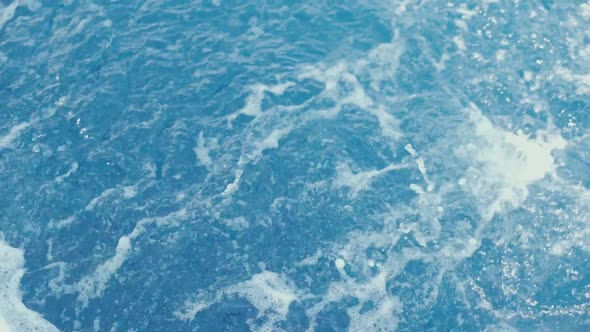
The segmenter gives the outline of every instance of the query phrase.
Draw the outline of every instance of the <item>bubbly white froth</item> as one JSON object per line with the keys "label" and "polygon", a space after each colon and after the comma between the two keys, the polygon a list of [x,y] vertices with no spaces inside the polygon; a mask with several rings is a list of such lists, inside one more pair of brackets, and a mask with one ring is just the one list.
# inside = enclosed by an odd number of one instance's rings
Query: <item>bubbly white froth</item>
{"label": "bubbly white froth", "polygon": [[276,331],[278,327],[277,323],[284,321],[287,317],[291,303],[301,300],[301,296],[297,293],[295,287],[281,275],[270,271],[264,271],[260,273],[255,274],[248,280],[228,287],[218,292],[213,300],[209,301],[200,299],[186,304],[185,307],[175,313],[176,318],[184,320],[192,320],[200,312],[208,308],[214,303],[228,296],[237,296],[247,299],[258,311],[257,318],[266,317],[266,321],[260,325],[252,321],[248,322],[251,329],[257,331]]}
{"label": "bubbly white froth", "polygon": [[4,241],[0,239],[0,331],[5,332],[21,332],[40,331],[47,332],[58,331],[57,328],[47,321],[39,314],[29,309],[23,304],[21,299],[20,282],[25,271],[24,266],[25,262],[23,250],[11,247]]}
{"label": "bubbly white froth", "polygon": [[89,300],[101,296],[106,288],[108,282],[112,276],[123,264],[127,258],[131,250],[131,240],[126,236],[120,237],[120,239],[116,248],[116,251],[114,256],[102,264],[97,267],[93,274],[85,277],[76,285],[76,288],[79,293],[78,299],[84,307],[87,305]]}
{"label": "bubbly white froth", "polygon": [[341,164],[336,167],[337,176],[333,183],[336,188],[346,187],[350,188],[350,194],[354,197],[361,191],[368,189],[374,178],[381,176],[391,171],[405,168],[405,165],[396,164],[392,164],[378,170],[360,171],[362,172],[353,173],[347,164]]}
{"label": "bubbly white froth", "polygon": [[488,221],[496,213],[504,211],[508,208],[515,208],[524,202],[528,196],[528,186],[548,175],[554,175],[557,166],[554,159],[553,152],[557,150],[563,150],[568,143],[559,134],[545,130],[536,131],[535,139],[519,131],[515,133],[497,127],[473,104],[468,113],[475,134],[474,138],[457,149],[458,156],[470,161],[471,165],[468,171],[468,177],[462,181],[463,185],[469,188],[474,195],[482,201],[482,216]]}

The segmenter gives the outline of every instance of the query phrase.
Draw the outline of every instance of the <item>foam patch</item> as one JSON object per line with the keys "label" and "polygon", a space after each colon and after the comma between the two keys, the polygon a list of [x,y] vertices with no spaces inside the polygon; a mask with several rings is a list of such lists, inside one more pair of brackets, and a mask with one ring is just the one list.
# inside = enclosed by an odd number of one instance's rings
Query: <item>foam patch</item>
{"label": "foam patch", "polygon": [[0,239],[0,331],[5,332],[23,332],[40,331],[47,332],[58,331],[56,327],[43,318],[40,314],[29,309],[22,302],[22,295],[20,289],[20,282],[25,272],[24,266],[25,264],[24,254],[22,250],[11,247],[4,241]]}

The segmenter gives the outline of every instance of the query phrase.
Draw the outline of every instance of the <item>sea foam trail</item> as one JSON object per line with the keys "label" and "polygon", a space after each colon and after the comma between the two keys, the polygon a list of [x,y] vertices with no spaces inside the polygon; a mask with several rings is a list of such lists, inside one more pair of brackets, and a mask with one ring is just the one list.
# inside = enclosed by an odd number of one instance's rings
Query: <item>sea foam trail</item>
{"label": "sea foam trail", "polygon": [[23,250],[11,247],[0,239],[0,332],[19,332],[40,331],[47,332],[58,331],[58,329],[46,320],[39,314],[27,308],[22,301],[22,295],[19,287],[21,279],[25,271],[24,266],[25,262]]}
{"label": "sea foam trail", "polygon": [[11,19],[12,19],[19,4],[19,0],[16,0],[10,4],[5,7],[0,9],[0,28],[2,28],[5,23]]}
{"label": "sea foam trail", "polygon": [[291,282],[282,275],[269,271],[264,271],[254,275],[249,280],[230,286],[219,291],[214,296],[213,302],[200,298],[194,302],[187,302],[184,307],[175,313],[176,318],[189,321],[193,320],[198,313],[209,308],[213,304],[220,301],[225,297],[230,296],[238,296],[247,299],[258,311],[257,319],[261,319],[266,316],[266,320],[248,322],[250,328],[254,331],[264,332],[269,331],[276,331],[280,321],[286,321],[289,312],[289,308],[291,304],[304,298],[301,295]]}
{"label": "sea foam trail", "polygon": [[21,132],[30,126],[30,124],[26,122],[23,122],[11,128],[5,135],[1,135],[0,138],[0,150],[5,149],[12,148],[13,146],[13,142],[20,136]]}
{"label": "sea foam trail", "polygon": [[13,0],[10,4],[6,5],[0,9],[0,29],[9,21],[14,17],[17,7],[23,5],[27,6],[31,10],[36,10],[40,5],[36,1],[32,0]]}

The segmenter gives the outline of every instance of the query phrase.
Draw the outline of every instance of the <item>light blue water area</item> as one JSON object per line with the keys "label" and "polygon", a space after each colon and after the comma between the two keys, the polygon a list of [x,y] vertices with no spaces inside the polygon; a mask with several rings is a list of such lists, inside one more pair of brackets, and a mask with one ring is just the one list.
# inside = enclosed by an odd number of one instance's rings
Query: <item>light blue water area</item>
{"label": "light blue water area", "polygon": [[0,330],[29,331],[313,331],[588,331],[590,326],[590,7],[588,1],[506,0],[462,1],[395,0],[331,1],[65,1],[3,0],[0,4]]}

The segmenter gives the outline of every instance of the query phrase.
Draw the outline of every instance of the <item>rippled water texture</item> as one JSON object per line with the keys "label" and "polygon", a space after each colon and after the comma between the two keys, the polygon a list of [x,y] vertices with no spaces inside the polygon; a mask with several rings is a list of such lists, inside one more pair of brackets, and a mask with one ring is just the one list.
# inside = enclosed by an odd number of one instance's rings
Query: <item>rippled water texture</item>
{"label": "rippled water texture", "polygon": [[432,0],[286,1],[70,1],[1,0],[0,13],[0,331],[590,331],[590,2],[547,0],[436,1]]}

